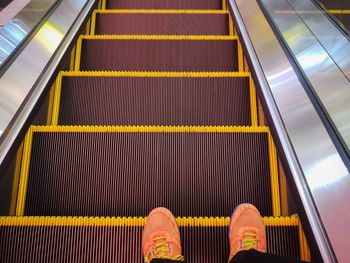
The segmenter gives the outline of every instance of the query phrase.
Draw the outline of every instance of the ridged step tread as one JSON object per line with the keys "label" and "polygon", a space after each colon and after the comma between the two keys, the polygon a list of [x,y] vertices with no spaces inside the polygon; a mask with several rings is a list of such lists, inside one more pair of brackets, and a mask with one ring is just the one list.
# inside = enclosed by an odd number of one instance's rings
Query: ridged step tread
{"label": "ridged step tread", "polygon": [[222,9],[222,0],[170,0],[172,1],[166,0],[146,0],[148,1],[142,0],[106,0],[106,9]]}
{"label": "ridged step tread", "polygon": [[[146,218],[83,218],[61,217],[0,217],[0,256],[3,262],[31,262],[34,258],[36,262],[77,262],[143,262],[141,247],[142,230]],[[188,262],[227,262],[229,252],[228,231],[229,217],[224,218],[177,218],[182,240],[183,253]],[[266,225],[267,235],[267,252],[299,260],[304,253],[306,246],[298,217],[287,218],[263,218]]]}
{"label": "ridged step tread", "polygon": [[75,70],[88,71],[190,71],[238,71],[237,37],[233,36],[171,36],[161,35],[147,36],[137,35],[133,36],[121,35],[105,35],[101,36],[81,36],[78,41]]}
{"label": "ridged step tread", "polygon": [[278,187],[276,153],[268,128],[260,127],[106,127],[38,126],[30,128],[26,137],[17,208],[17,215],[33,215],[112,216],[116,215],[135,216],[146,216],[151,209],[158,206],[168,207],[177,216],[201,216],[230,215],[232,209],[241,203],[249,202],[256,205],[263,215],[279,215],[280,209]]}
{"label": "ridged step tread", "polygon": [[257,125],[256,95],[249,73],[228,73],[224,74],[210,73],[175,73],[113,72],[61,72],[57,80],[53,111],[53,125],[68,125],[189,125],[202,126],[219,125],[242,126]]}
{"label": "ridged step tread", "polygon": [[92,34],[101,35],[105,34],[110,35],[116,34],[137,35],[230,35],[229,20],[229,16],[228,11],[214,12],[192,11],[186,12],[186,10],[170,10],[159,12],[162,10],[143,10],[141,13],[136,10],[97,10],[93,13],[91,29],[92,27]]}

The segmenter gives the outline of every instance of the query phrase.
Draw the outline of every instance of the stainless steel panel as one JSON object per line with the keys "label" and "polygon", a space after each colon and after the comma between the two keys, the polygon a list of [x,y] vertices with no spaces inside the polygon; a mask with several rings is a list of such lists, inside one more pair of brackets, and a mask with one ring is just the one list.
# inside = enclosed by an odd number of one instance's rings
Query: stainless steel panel
{"label": "stainless steel panel", "polygon": [[1,11],[0,16],[0,67],[5,61],[14,51],[30,33],[41,20],[48,11],[54,4],[58,0],[40,0],[22,1],[16,0],[9,4],[6,8]]}
{"label": "stainless steel panel", "polygon": [[35,35],[0,79],[0,164],[2,162],[39,98],[68,46],[70,44],[95,2],[94,0],[63,0],[51,16],[42,26]]}
{"label": "stainless steel panel", "polygon": [[[311,84],[317,95],[343,139],[347,147],[350,148],[350,82],[346,73],[350,73],[350,43],[345,37],[316,7],[310,0],[299,0],[290,2],[287,0],[262,0],[264,6],[283,36]],[[286,12],[277,12],[281,10]]]}
{"label": "stainless steel panel", "polygon": [[347,202],[350,198],[350,175],[322,122],[274,34],[255,0],[229,0],[231,5],[250,57],[256,72],[275,125],[294,179],[295,183],[322,256],[325,262],[333,262],[337,260],[344,262],[349,261],[347,240],[348,236],[347,230],[350,220],[350,207]]}
{"label": "stainless steel panel", "polygon": [[294,0],[292,1],[288,0],[289,4],[294,8],[297,14],[302,20],[322,46],[334,61],[349,80],[350,80],[350,42],[348,38],[332,23],[325,13],[321,11],[317,5],[311,0]]}

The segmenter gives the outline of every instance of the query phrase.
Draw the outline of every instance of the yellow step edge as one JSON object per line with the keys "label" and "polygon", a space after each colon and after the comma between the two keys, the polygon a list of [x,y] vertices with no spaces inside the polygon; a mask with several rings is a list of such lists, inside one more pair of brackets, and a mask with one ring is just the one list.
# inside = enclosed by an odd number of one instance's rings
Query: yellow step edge
{"label": "yellow step edge", "polygon": [[222,10],[228,10],[227,5],[227,4],[226,0],[222,0]]}
{"label": "yellow step edge", "polygon": [[33,134],[30,127],[24,139],[24,144],[22,161],[20,174],[20,178],[18,190],[18,196],[16,206],[16,216],[19,216],[24,215],[25,202],[27,190],[27,184],[29,172],[31,153]]}
{"label": "yellow step edge", "polygon": [[301,224],[299,224],[298,228],[299,246],[300,255],[300,259],[304,261],[311,261],[311,255],[306,238]]}
{"label": "yellow step edge", "polygon": [[104,13],[111,14],[121,14],[119,13],[126,14],[132,14],[136,13],[137,14],[146,13],[146,14],[150,13],[171,14],[226,14],[230,13],[226,10],[216,10],[196,9],[108,9],[106,10],[96,10],[93,12],[98,13],[106,14]]}
{"label": "yellow step edge", "polygon": [[117,132],[147,132],[151,133],[154,132],[175,132],[208,133],[269,133],[269,127],[253,126],[31,126],[28,133],[41,132]]}
{"label": "yellow step edge", "polygon": [[[192,132],[225,133],[229,132],[236,133],[267,133],[270,137],[270,132],[268,127],[238,126],[31,126],[28,131],[25,138],[24,145],[20,179],[16,210],[16,216],[24,216],[25,204],[27,190],[27,186],[29,174],[30,163],[32,147],[33,135],[36,132],[125,132]],[[274,167],[271,167],[277,162],[273,161],[270,161],[270,171],[274,171]],[[273,158],[273,154],[270,154],[270,158]],[[273,210],[274,214],[279,214],[274,210]],[[272,202],[274,202],[275,198],[272,198]],[[271,175],[273,179],[275,177]]]}
{"label": "yellow step edge", "polygon": [[11,199],[10,204],[9,215],[12,216],[16,215],[17,198],[19,193],[19,184],[20,180],[21,168],[23,153],[24,143],[22,142],[17,150],[15,162],[15,166],[12,183]]}
{"label": "yellow step edge", "polygon": [[182,77],[196,78],[211,77],[251,77],[251,72],[177,72],[155,71],[61,71],[58,77],[71,76],[88,76],[95,77],[93,76],[100,77],[177,77],[181,78]]}
{"label": "yellow step edge", "polygon": [[259,125],[258,120],[258,114],[257,103],[256,90],[253,79],[254,78],[250,77],[249,90],[250,88],[250,102],[251,116],[251,120],[252,126],[257,126]]}
{"label": "yellow step edge", "polygon": [[270,174],[271,190],[272,200],[272,206],[273,216],[277,217],[282,215],[281,214],[281,206],[279,181],[278,168],[278,161],[276,148],[273,139],[270,132],[269,134],[268,132],[268,148],[269,152]]}
{"label": "yellow step edge", "polygon": [[238,40],[238,36],[220,35],[136,35],[138,34],[130,35],[124,34],[120,35],[116,34],[108,34],[106,35],[82,35],[78,38],[80,39],[93,40]]}
{"label": "yellow step edge", "polygon": [[56,86],[56,82],[54,82],[51,87],[49,93],[49,99],[47,113],[46,123],[47,125],[51,125],[54,106],[54,98]]}
{"label": "yellow step edge", "polygon": [[[42,216],[34,217],[33,216],[27,217],[8,217],[0,217],[0,226],[144,226],[147,217],[59,217],[61,216],[55,217]],[[227,227],[230,221],[230,217],[176,217],[177,223],[180,227]],[[300,225],[298,217],[263,217],[262,220],[266,226],[298,226]]]}

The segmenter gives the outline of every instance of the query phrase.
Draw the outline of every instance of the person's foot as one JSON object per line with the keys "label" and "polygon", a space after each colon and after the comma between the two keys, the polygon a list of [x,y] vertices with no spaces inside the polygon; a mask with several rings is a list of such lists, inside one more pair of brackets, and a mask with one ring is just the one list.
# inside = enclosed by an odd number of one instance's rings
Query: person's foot
{"label": "person's foot", "polygon": [[168,259],[177,260],[182,260],[184,259],[181,253],[181,243],[179,230],[175,219],[172,213],[168,209],[160,207],[152,210],[148,216],[144,228],[142,238],[142,251],[144,256],[145,262],[150,262],[154,258]]}
{"label": "person's foot", "polygon": [[232,214],[229,229],[230,250],[230,254],[229,261],[239,252],[243,250],[255,249],[261,252],[266,252],[266,235],[265,226],[261,218],[261,216],[257,208],[250,204],[241,204],[236,208]]}

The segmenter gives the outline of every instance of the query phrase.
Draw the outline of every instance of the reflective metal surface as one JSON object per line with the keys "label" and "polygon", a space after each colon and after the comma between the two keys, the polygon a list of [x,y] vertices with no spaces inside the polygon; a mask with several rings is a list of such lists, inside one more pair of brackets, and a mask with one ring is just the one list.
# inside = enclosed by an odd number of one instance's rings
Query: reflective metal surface
{"label": "reflective metal surface", "polygon": [[248,55],[251,59],[266,101],[288,162],[290,166],[294,180],[322,257],[325,262],[348,262],[348,226],[350,222],[350,207],[347,202],[350,198],[350,175],[322,122],[283,50],[255,0],[230,0],[230,5],[238,23],[238,27],[248,51]]}
{"label": "reflective metal surface", "polygon": [[48,11],[54,4],[57,0],[16,0],[12,2],[0,12],[0,67],[6,60],[22,42],[32,31],[37,26]]}
{"label": "reflective metal surface", "polygon": [[350,1],[346,0],[342,1],[328,0],[315,0],[315,2],[323,8],[327,13],[331,14],[330,17],[332,19],[344,30],[345,34],[346,34],[350,37],[350,6]]}
{"label": "reflective metal surface", "polygon": [[69,45],[77,33],[85,18],[89,13],[95,2],[94,0],[63,0],[46,22],[41,27],[32,39],[0,79],[0,164],[1,164],[35,105]]}
{"label": "reflective metal surface", "polygon": [[[350,47],[350,43],[341,31],[335,27],[323,12],[310,0],[296,0],[292,1],[284,0],[262,0],[264,6],[281,33],[297,60],[300,66],[305,73],[321,103],[331,118],[335,126],[345,143],[347,148],[350,149]],[[282,13],[275,10],[289,11]]]}

